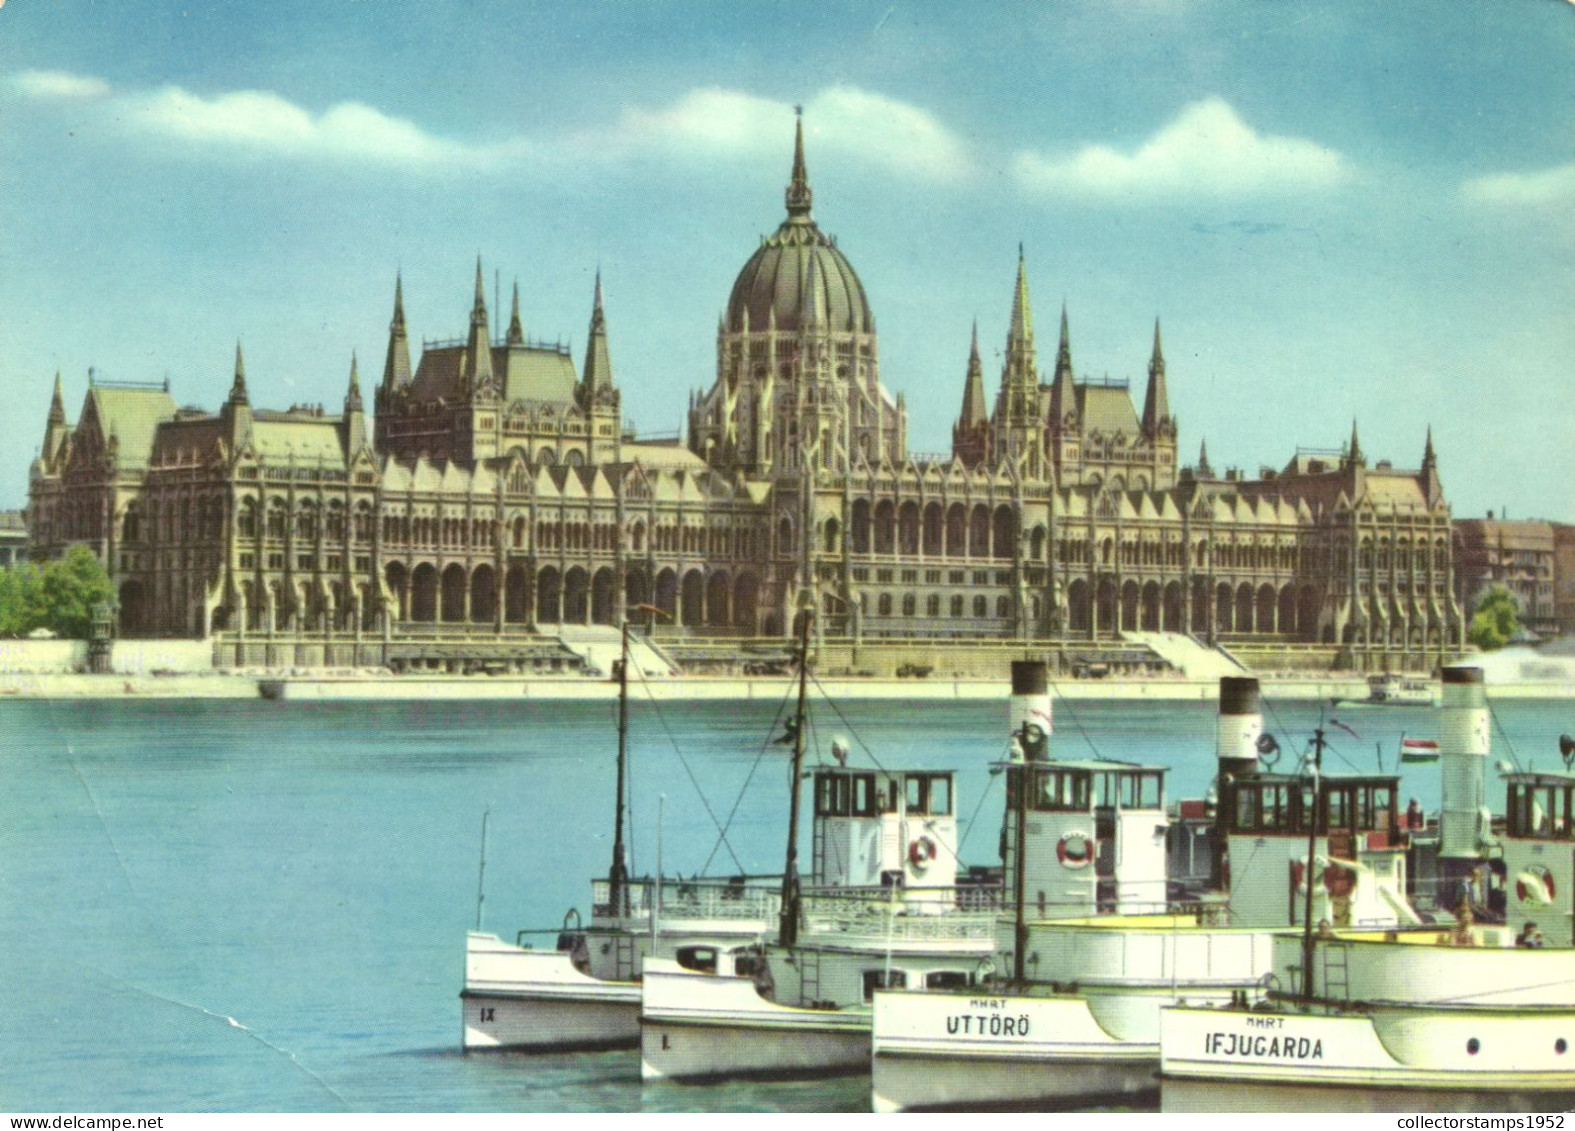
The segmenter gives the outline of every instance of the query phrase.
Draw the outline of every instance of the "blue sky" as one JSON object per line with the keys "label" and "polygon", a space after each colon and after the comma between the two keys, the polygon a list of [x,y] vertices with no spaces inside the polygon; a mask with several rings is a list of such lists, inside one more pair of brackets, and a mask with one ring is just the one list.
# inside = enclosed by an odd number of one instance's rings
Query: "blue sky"
{"label": "blue sky", "polygon": [[716,322],[737,269],[781,217],[795,103],[803,103],[816,214],[862,276],[879,325],[883,381],[907,396],[913,450],[943,451],[960,401],[972,319],[997,376],[1019,240],[1025,245],[1043,363],[1064,298],[1080,374],[1143,379],[1155,316],[1163,319],[1171,398],[1189,459],[1205,437],[1214,466],[1283,466],[1297,446],[1338,447],[1357,418],[1368,457],[1416,467],[1430,423],[1455,514],[1575,517],[1575,7],[1564,0],[1438,0],[1287,4],[1118,0],[1072,4],[531,4],[484,0],[279,0],[270,4],[11,0],[0,7],[0,410],[14,441],[0,448],[0,505],[21,505],[57,368],[75,418],[91,365],[106,379],[169,380],[178,401],[215,409],[228,387],[235,340],[243,339],[254,404],[341,403],[353,349],[367,385],[380,375],[395,272],[402,271],[413,337],[463,334],[477,253],[506,290],[518,278],[527,332],[583,344],[596,268],[604,271],[614,367],[630,419],[647,434],[679,427],[690,391],[712,382]]}

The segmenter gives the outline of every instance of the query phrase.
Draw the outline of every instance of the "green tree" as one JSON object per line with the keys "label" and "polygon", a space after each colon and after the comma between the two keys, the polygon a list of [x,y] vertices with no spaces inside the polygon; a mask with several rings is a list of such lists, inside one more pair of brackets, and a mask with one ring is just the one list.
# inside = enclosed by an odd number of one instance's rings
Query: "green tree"
{"label": "green tree", "polygon": [[113,586],[102,565],[90,549],[82,544],[70,547],[64,558],[43,565],[25,564],[0,572],[0,635],[21,636],[39,628],[48,628],[63,637],[85,639],[90,635],[93,605],[113,598]]}
{"label": "green tree", "polygon": [[1502,587],[1493,587],[1487,591],[1479,601],[1468,630],[1468,640],[1484,650],[1500,649],[1522,630],[1518,615],[1518,602],[1512,593]]}
{"label": "green tree", "polygon": [[35,616],[39,583],[39,568],[30,563],[23,563],[0,572],[0,636],[14,637],[24,635],[37,626]]}

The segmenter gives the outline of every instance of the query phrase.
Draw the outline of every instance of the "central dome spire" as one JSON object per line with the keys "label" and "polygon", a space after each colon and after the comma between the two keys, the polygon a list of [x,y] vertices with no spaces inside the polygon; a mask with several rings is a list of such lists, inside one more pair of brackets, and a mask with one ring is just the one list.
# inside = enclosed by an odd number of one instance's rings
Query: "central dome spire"
{"label": "central dome spire", "polygon": [[785,193],[786,208],[790,218],[808,221],[811,214],[813,194],[808,182],[805,160],[802,121],[802,106],[795,106],[796,119],[795,150],[790,181]]}

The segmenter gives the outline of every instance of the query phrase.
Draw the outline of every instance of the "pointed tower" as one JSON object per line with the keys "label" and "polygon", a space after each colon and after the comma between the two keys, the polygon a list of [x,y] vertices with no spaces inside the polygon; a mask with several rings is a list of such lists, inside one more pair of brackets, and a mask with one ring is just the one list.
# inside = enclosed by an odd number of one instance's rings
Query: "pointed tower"
{"label": "pointed tower", "polygon": [[464,357],[464,377],[471,391],[493,382],[493,372],[487,308],[484,287],[484,279],[481,259],[479,255],[477,261],[474,297],[470,329]]}
{"label": "pointed tower", "polygon": [[1347,465],[1355,467],[1365,467],[1365,457],[1361,450],[1356,421],[1354,417],[1346,460]]}
{"label": "pointed tower", "polygon": [[802,113],[800,109],[796,116],[794,157],[789,183],[785,191],[785,203],[790,221],[796,219],[811,223],[813,194],[808,181],[804,152]]}
{"label": "pointed tower", "polygon": [[513,285],[511,315],[506,341],[508,346],[525,346],[525,338],[521,321],[518,283],[516,279]]}
{"label": "pointed tower", "polygon": [[973,326],[961,411],[953,430],[953,456],[967,466],[974,466],[984,461],[988,452],[989,424],[981,360],[979,351],[977,319]]}
{"label": "pointed tower", "polygon": [[368,446],[363,401],[359,383],[357,355],[353,350],[343,415],[345,431],[344,448],[348,458]]}
{"label": "pointed tower", "polygon": [[55,378],[53,393],[46,424],[46,433],[43,443],[41,457],[46,465],[51,464],[59,458],[62,449],[71,431],[66,414],[61,376],[58,369]]}
{"label": "pointed tower", "polygon": [[1024,475],[1034,477],[1044,474],[1044,433],[1031,304],[1026,276],[1026,262],[1023,248],[1020,244],[1008,335],[999,392],[992,422],[989,460],[993,465],[1008,461]]}
{"label": "pointed tower", "polygon": [[397,391],[408,386],[411,380],[411,370],[405,316],[402,297],[402,274],[396,274],[396,285],[393,314],[389,329],[389,340],[382,382],[379,391],[379,407],[383,405],[388,397]]}
{"label": "pointed tower", "polygon": [[1195,477],[1199,479],[1213,479],[1215,475],[1207,457],[1206,439],[1200,442],[1200,451],[1195,470]]}
{"label": "pointed tower", "polygon": [[238,339],[236,348],[234,374],[228,400],[231,405],[250,405],[246,383],[244,361],[242,346]]}
{"label": "pointed tower", "polygon": [[593,305],[588,334],[581,385],[582,403],[588,406],[597,403],[613,391],[613,376],[609,353],[604,308],[604,298],[600,268],[595,275]]}
{"label": "pointed tower", "polygon": [[1166,384],[1166,371],[1162,348],[1160,322],[1156,318],[1151,358],[1148,368],[1148,383],[1142,420],[1142,432],[1151,439],[1159,437],[1170,425],[1171,421]]}
{"label": "pointed tower", "polygon": [[1420,472],[1423,491],[1430,507],[1436,507],[1443,499],[1441,480],[1438,470],[1430,424],[1427,429],[1425,447]]}
{"label": "pointed tower", "polygon": [[226,435],[226,441],[232,458],[243,448],[250,445],[252,438],[253,415],[247,392],[242,344],[237,341],[234,376],[230,393],[220,412]]}

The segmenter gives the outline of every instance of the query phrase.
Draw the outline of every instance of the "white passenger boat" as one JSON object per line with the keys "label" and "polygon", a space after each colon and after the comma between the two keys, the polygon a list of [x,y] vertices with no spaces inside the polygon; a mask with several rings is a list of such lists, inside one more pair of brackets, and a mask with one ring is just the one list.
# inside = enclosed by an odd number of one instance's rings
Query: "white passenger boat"
{"label": "white passenger boat", "polygon": [[[866,1071],[869,1058],[870,1001],[876,988],[901,985],[923,990],[974,985],[993,952],[999,889],[959,886],[954,778],[950,772],[824,766],[813,773],[815,820],[812,875],[821,892],[798,892],[797,828],[804,728],[796,731],[782,913],[773,944],[760,948],[761,974],[752,980],[704,975],[667,963],[647,965],[640,1019],[642,1075],[646,1080],[686,1081]],[[823,887],[835,875],[848,881],[848,889],[827,894]]]}
{"label": "white passenger boat", "polygon": [[1368,692],[1366,698],[1356,699],[1335,697],[1331,701],[1335,707],[1414,706],[1435,706],[1438,702],[1439,693],[1436,681],[1426,677],[1383,673],[1369,676],[1367,680]]}
{"label": "white passenger boat", "polygon": [[[1160,1008],[1180,1001],[1223,1004],[1256,999],[1272,969],[1272,929],[1305,914],[1309,897],[1317,916],[1390,925],[1418,921],[1405,902],[1405,858],[1394,816],[1397,778],[1361,775],[1319,778],[1319,833],[1311,839],[1316,872],[1310,893],[1304,880],[1314,793],[1304,778],[1263,772],[1261,700],[1255,679],[1223,679],[1217,743],[1220,772],[1213,855],[1216,876],[1228,889],[1186,914],[1146,914],[1167,904],[1163,769],[1107,762],[1056,762],[1033,741],[1018,740],[1028,756],[1008,766],[1007,891],[1017,891],[1023,914],[1001,924],[998,966],[1005,977],[969,994],[878,993],[874,1002],[872,1099],[877,1110],[1086,1105],[1151,1097],[1157,1091]],[[1066,919],[1068,907],[1103,916]]]}
{"label": "white passenger boat", "polygon": [[[1468,914],[1441,929],[1284,934],[1275,939],[1275,978],[1284,990],[1251,1009],[1166,1008],[1160,1023],[1165,1106],[1182,1111],[1196,1101],[1196,1085],[1231,1086],[1234,1103],[1253,1105],[1250,1085],[1302,1085],[1380,1090],[1398,1110],[1415,1110],[1427,1094],[1483,1093],[1548,1098],[1556,1107],[1575,1095],[1575,956],[1570,947],[1570,869],[1575,868],[1574,773],[1506,773],[1509,795],[1504,836],[1495,834],[1480,804],[1483,772],[1489,751],[1489,723],[1480,668],[1445,669],[1441,751],[1444,791],[1440,859],[1460,867],[1500,858],[1515,888],[1504,925],[1473,924]],[[1327,1095],[1305,1097],[1323,1111]]]}
{"label": "white passenger boat", "polygon": [[[624,625],[620,668],[615,819],[612,860],[606,879],[593,881],[590,924],[584,925],[572,911],[561,929],[548,932],[521,931],[512,942],[478,929],[467,933],[463,1007],[463,1049],[553,1050],[634,1047],[639,1038],[640,977],[648,959],[657,955],[697,970],[749,973],[749,958],[737,955],[738,946],[760,939],[778,915],[780,904],[776,877],[676,881],[632,878],[628,872],[625,842],[628,699],[628,624]],[[540,934],[555,936],[553,949],[533,949],[526,938]]]}

